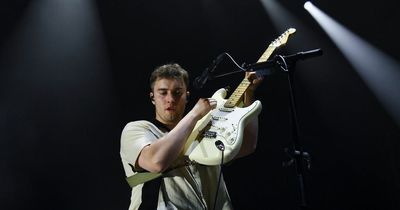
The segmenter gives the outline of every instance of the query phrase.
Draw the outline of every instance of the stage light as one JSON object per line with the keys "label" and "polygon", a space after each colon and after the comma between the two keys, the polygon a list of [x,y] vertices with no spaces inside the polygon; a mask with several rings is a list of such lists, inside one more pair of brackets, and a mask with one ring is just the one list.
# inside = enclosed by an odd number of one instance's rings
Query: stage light
{"label": "stage light", "polygon": [[304,7],[307,11],[312,5],[313,4],[309,1],[308,1],[304,3]]}

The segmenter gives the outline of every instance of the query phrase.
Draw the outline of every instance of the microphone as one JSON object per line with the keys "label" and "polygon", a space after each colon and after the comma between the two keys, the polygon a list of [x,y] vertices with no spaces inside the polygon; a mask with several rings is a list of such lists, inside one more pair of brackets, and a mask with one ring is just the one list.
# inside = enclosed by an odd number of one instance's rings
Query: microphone
{"label": "microphone", "polygon": [[224,55],[225,54],[221,54],[215,59],[214,59],[210,66],[203,71],[201,75],[195,78],[193,82],[193,86],[197,89],[199,89],[203,88],[204,84],[210,79],[212,79],[211,73],[212,73],[220,62],[221,62]]}
{"label": "microphone", "polygon": [[315,57],[320,56],[324,53],[323,52],[322,50],[318,48],[318,49],[311,50],[303,52],[299,52],[295,54],[284,56],[283,55],[284,60],[288,63],[293,63],[297,61],[298,60],[303,60]]}

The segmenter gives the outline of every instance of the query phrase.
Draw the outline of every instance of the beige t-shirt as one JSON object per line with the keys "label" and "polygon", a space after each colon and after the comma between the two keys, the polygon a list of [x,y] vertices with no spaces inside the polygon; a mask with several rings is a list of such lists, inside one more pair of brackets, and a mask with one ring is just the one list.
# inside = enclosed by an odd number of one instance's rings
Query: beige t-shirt
{"label": "beige t-shirt", "polygon": [[[218,180],[219,173],[221,169],[220,166],[207,166],[196,164],[195,165],[183,166],[170,171],[164,174],[162,179],[158,197],[158,209],[213,209]],[[142,120],[128,123],[124,128],[121,135],[121,144],[120,153],[123,166],[127,177],[131,176],[137,173],[133,168],[141,151],[146,145],[150,144],[167,133],[161,132],[152,122]],[[222,209],[226,210],[233,209],[229,195],[223,179],[221,177],[218,193],[217,203],[215,209]],[[142,201],[142,189],[144,184],[140,184],[132,188],[131,201],[129,210],[138,209]]]}

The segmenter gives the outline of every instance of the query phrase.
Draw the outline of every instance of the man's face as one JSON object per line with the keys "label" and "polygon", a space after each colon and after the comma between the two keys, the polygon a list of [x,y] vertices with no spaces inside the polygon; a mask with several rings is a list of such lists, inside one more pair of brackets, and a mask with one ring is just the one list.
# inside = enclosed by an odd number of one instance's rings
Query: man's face
{"label": "man's face", "polygon": [[164,124],[171,125],[175,126],[182,118],[184,113],[187,100],[187,88],[183,80],[172,79],[168,78],[162,78],[155,81],[153,89],[153,93],[149,94],[154,94],[154,98],[152,102],[155,106],[156,115],[156,119]]}

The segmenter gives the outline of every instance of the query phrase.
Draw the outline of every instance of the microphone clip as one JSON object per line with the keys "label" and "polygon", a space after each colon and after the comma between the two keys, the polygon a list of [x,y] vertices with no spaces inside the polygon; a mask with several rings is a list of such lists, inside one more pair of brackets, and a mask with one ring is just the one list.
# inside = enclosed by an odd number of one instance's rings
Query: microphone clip
{"label": "microphone clip", "polygon": [[203,87],[208,80],[210,80],[214,79],[214,75],[212,74],[215,70],[216,68],[223,59],[225,53],[222,53],[215,58],[210,65],[210,66],[205,69],[200,76],[196,77],[193,82],[193,86],[197,89],[199,89],[203,88]]}

